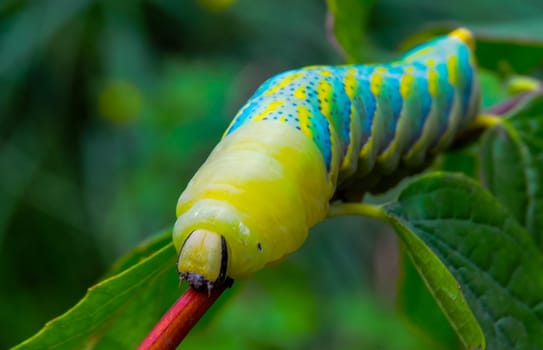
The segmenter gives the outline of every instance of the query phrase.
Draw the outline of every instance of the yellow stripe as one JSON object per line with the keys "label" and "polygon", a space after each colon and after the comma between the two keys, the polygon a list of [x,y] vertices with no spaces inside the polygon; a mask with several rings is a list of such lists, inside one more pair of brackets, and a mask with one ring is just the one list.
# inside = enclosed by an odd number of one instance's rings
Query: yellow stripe
{"label": "yellow stripe", "polygon": [[296,79],[302,75],[301,73],[294,73],[296,74],[291,74],[285,77],[282,81],[272,88],[268,90],[265,94],[265,96],[269,96],[290,84],[292,81]]}
{"label": "yellow stripe", "polygon": [[426,62],[426,63],[428,67],[428,90],[431,96],[434,97],[438,95],[439,91],[439,77],[437,72],[435,69],[435,62],[432,58]]}
{"label": "yellow stripe", "polygon": [[276,109],[284,104],[284,102],[278,101],[272,101],[266,108],[266,109],[253,118],[254,121],[258,121],[261,120],[267,116],[272,112],[276,110]]}
{"label": "yellow stripe", "polygon": [[[356,70],[352,69],[347,71],[344,80],[344,84],[346,93],[351,102],[350,117],[350,130],[348,146],[343,162],[341,166],[342,170],[350,168],[351,166],[354,168],[353,153],[355,146],[359,142],[358,138],[353,135],[358,132],[358,128],[356,122],[358,121],[358,117],[354,100],[355,94],[357,87],[357,81],[355,77]],[[354,171],[355,169],[349,169]]]}
{"label": "yellow stripe", "polygon": [[310,111],[304,106],[298,106],[298,115],[300,127],[302,132],[306,135],[310,137],[312,137],[312,132],[309,126],[309,119],[311,115]]}
{"label": "yellow stripe", "polygon": [[[370,136],[365,144],[360,151],[359,156],[360,160],[369,157],[370,152],[375,151],[374,147],[376,130],[375,129],[379,119],[380,119],[380,115],[376,115],[380,110],[377,104],[372,120],[371,131]],[[382,75],[388,71],[382,67],[378,67],[371,76],[370,81],[370,90],[377,100],[381,92],[381,86],[385,77]]]}
{"label": "yellow stripe", "polygon": [[345,90],[348,97],[352,100],[355,96],[356,89],[357,85],[357,81],[355,77],[356,70],[355,69],[351,69],[349,70],[348,70],[344,80]]}
{"label": "yellow stripe", "polygon": [[[332,107],[330,99],[332,92],[332,88],[331,84],[324,80],[323,80],[319,82],[317,92],[321,107],[321,112],[322,112],[324,116],[328,118],[331,114],[331,109]],[[329,99],[326,102],[325,99]]]}
{"label": "yellow stripe", "polygon": [[381,67],[377,67],[371,76],[370,81],[370,87],[372,94],[376,97],[380,95],[381,86],[383,82],[384,78],[383,74],[387,72],[385,68]]}
{"label": "yellow stripe", "polygon": [[451,56],[447,61],[448,79],[451,85],[455,86],[458,82],[458,69],[457,71],[458,63],[458,58],[455,56]]}
{"label": "yellow stripe", "polygon": [[293,94],[294,96],[295,97],[299,99],[306,99],[307,97],[306,93],[305,92],[305,86],[301,86],[295,90]]}
{"label": "yellow stripe", "polygon": [[471,32],[465,28],[458,28],[449,34],[449,37],[452,37],[456,38],[460,40],[470,47],[471,50],[473,50],[475,46],[475,44],[473,36]]}
{"label": "yellow stripe", "polygon": [[318,72],[321,76],[329,77],[333,75],[332,74],[329,70],[322,70]]}
{"label": "yellow stripe", "polygon": [[412,53],[408,55],[410,56],[405,57],[405,61],[410,62],[420,58],[421,57],[425,55],[431,54],[434,50],[434,47],[428,47],[421,49],[416,49],[418,50]]}
{"label": "yellow stripe", "polygon": [[405,74],[401,77],[400,86],[400,91],[401,95],[404,100],[408,97],[414,83],[415,79],[413,75],[407,72],[407,69]]}

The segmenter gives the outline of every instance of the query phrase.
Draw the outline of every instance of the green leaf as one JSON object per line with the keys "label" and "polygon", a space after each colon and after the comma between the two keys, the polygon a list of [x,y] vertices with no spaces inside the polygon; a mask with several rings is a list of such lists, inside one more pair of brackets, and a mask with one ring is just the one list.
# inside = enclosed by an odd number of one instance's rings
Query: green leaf
{"label": "green leaf", "polygon": [[532,235],[538,246],[543,249],[543,108],[543,96],[537,96],[501,124],[489,129],[483,137],[481,149],[481,175],[482,181],[501,203],[509,209],[513,215]]}
{"label": "green leaf", "polygon": [[527,185],[523,167],[520,161],[522,158],[520,145],[513,140],[503,126],[497,126],[488,130],[484,135],[481,146],[481,173],[482,181],[485,185],[496,197],[502,204],[506,206],[520,223],[525,225],[525,221]]}
{"label": "green leaf", "polygon": [[408,185],[401,193],[397,201],[383,207],[389,220],[396,229],[419,272],[463,341],[467,348],[484,347],[485,341],[488,349],[530,349],[543,347],[543,276],[541,272],[543,257],[527,233],[501,205],[492,196],[473,181],[463,176],[444,173],[434,173],[419,178]]}
{"label": "green leaf", "polygon": [[485,109],[504,101],[508,96],[506,84],[500,78],[496,73],[483,69],[479,69],[478,72],[481,87],[482,101],[482,108]]}
{"label": "green leaf", "polygon": [[430,343],[428,347],[432,349],[459,349],[459,341],[458,337],[437,303],[428,290],[413,264],[403,251],[401,255],[401,277],[399,281],[398,292],[398,308],[401,315],[419,335]]}
{"label": "green leaf", "polygon": [[439,157],[437,162],[432,166],[432,170],[455,172],[460,172],[470,177],[477,178],[478,158],[478,149],[472,145],[465,147],[458,149],[450,150]]}
{"label": "green leaf", "polygon": [[336,39],[343,49],[347,58],[347,61],[351,63],[358,63],[363,62],[365,57],[364,50],[368,43],[364,33],[364,29],[368,21],[368,17],[370,10],[374,3],[374,0],[327,0],[328,8],[333,18],[333,31]]}
{"label": "green leaf", "polygon": [[[175,266],[176,253],[172,243],[168,243],[155,253],[124,271],[97,284],[89,289],[85,297],[76,305],[64,314],[47,323],[43,329],[35,335],[17,346],[15,349],[41,349],[52,348],[59,349],[116,348],[124,349],[135,348],[146,334],[181,293],[176,275]],[[140,251],[149,251],[144,247],[140,247]],[[135,253],[132,257],[139,255]]]}
{"label": "green leaf", "polygon": [[495,21],[483,23],[474,22],[467,24],[475,32],[477,39],[477,56],[481,65],[487,68],[495,70],[511,70],[518,73],[525,73],[541,66],[541,62],[543,58],[543,22],[541,17],[536,17],[528,18],[524,17],[521,19],[512,19],[505,21]]}

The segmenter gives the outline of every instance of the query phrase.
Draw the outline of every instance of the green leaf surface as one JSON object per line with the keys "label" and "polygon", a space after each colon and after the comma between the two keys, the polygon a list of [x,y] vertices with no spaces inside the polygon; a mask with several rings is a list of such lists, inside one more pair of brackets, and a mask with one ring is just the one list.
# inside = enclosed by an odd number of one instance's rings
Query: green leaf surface
{"label": "green leaf surface", "polygon": [[364,30],[367,23],[370,10],[374,3],[374,0],[327,0],[328,9],[333,18],[333,31],[338,43],[340,44],[344,51],[348,62],[353,63],[357,63],[364,62],[364,58],[368,56],[363,52],[368,44]]}
{"label": "green leaf surface", "polygon": [[538,246],[543,249],[543,124],[543,96],[536,96],[502,123],[488,130],[484,135],[481,148],[481,175],[482,181],[495,196],[532,235]]}
{"label": "green leaf surface", "polygon": [[[19,345],[14,349],[80,349],[91,348],[106,349],[115,348],[122,349],[135,348],[145,335],[174,301],[182,292],[179,288],[175,268],[175,261],[176,255],[173,246],[170,242],[153,254],[120,273],[97,284],[89,289],[85,297],[76,305],[64,314],[49,322],[45,326],[39,333]],[[140,247],[141,251],[149,251],[144,247]]]}
{"label": "green leaf surface", "polygon": [[508,93],[506,85],[502,80],[499,75],[493,72],[483,69],[479,69],[478,74],[481,87],[482,103],[482,108],[485,109],[495,105],[504,101],[508,97]]}
{"label": "green leaf surface", "polygon": [[478,149],[471,145],[469,147],[465,147],[455,150],[451,150],[440,156],[437,162],[432,166],[432,170],[452,172],[460,172],[472,178],[477,178],[478,174],[477,172],[478,164]]}
{"label": "green leaf surface", "polygon": [[487,68],[495,70],[511,70],[518,73],[523,73],[528,72],[536,68],[541,67],[543,58],[543,25],[542,14],[540,11],[538,16],[517,18],[504,21],[490,21],[485,23],[475,22],[467,24],[475,32],[478,42],[477,51],[477,55],[481,65]]}
{"label": "green leaf surface", "polygon": [[435,173],[421,177],[407,186],[401,193],[397,201],[384,206],[390,222],[394,225],[415,265],[467,347],[471,348],[484,347],[485,342],[480,331],[484,333],[487,349],[533,349],[543,347],[543,278],[541,272],[543,257],[527,233],[498,201],[474,182],[463,176],[444,173]]}
{"label": "green leaf surface", "polygon": [[401,277],[399,281],[398,292],[398,308],[401,316],[410,326],[414,331],[429,342],[429,348],[434,349],[448,349],[455,350],[459,348],[459,341],[458,337],[440,308],[421,278],[412,262],[403,251],[400,264],[401,272]]}

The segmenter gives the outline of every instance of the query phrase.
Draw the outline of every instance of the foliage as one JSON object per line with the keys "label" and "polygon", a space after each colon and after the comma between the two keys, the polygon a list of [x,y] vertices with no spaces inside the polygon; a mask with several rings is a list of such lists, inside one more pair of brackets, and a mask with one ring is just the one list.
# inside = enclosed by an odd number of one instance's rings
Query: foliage
{"label": "foliage", "polygon": [[[150,240],[148,234],[172,225],[176,198],[216,142],[232,116],[257,85],[273,73],[302,65],[342,63],[325,33],[325,4],[307,0],[285,4],[269,1],[188,1],[156,0],[129,2],[69,1],[28,2],[12,0],[0,4],[0,135],[2,142],[0,157],[0,307],[3,312],[0,345],[4,349],[32,336],[19,348],[133,348],[181,292],[175,274],[175,254],[166,231]],[[488,349],[540,347],[543,321],[541,266],[542,235],[543,98],[535,92],[516,106],[501,123],[487,130],[476,143],[439,158],[432,170],[443,170],[407,181],[397,191],[369,200],[377,204],[398,233],[403,251],[412,261],[400,260],[390,226],[366,218],[333,218],[317,226],[303,248],[280,265],[263,271],[247,282],[237,282],[187,338],[185,348],[304,348],[457,349],[459,341],[471,348],[485,343]],[[504,82],[514,74],[540,75],[543,40],[539,35],[543,16],[536,0],[524,0],[512,7],[508,2],[367,1],[327,0],[334,19],[333,30],[349,61],[386,60],[398,49],[462,23],[476,32],[485,108],[507,98],[510,94]],[[114,258],[130,251],[107,271]],[[471,176],[450,175],[451,170]],[[41,330],[42,324],[61,314]],[[83,297],[86,287],[98,281]],[[399,313],[393,307],[397,296]]]}
{"label": "foliage", "polygon": [[388,217],[400,236],[405,247],[433,295],[441,306],[467,349],[484,348],[484,343],[489,349],[536,348],[543,346],[543,312],[541,308],[543,285],[543,277],[539,272],[543,263],[543,255],[536,247],[532,238],[498,201],[474,182],[458,175],[434,173],[411,182],[402,192],[397,201],[386,205],[385,209]]}

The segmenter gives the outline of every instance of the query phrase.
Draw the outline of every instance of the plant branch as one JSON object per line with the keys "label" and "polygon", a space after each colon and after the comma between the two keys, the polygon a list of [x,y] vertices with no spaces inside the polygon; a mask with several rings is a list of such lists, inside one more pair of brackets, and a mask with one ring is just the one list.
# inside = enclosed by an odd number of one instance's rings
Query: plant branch
{"label": "plant branch", "polygon": [[485,114],[494,115],[499,117],[503,117],[505,116],[532,96],[537,93],[541,93],[541,90],[536,90],[534,91],[525,91],[518,94],[496,105],[491,107],[485,111]]}
{"label": "plant branch", "polygon": [[209,294],[205,293],[199,292],[190,287],[176,302],[167,312],[155,326],[153,329],[139,345],[138,350],[164,350],[175,349],[205,313],[213,304],[225,290],[231,286],[232,281],[228,280],[227,282],[212,289]]}
{"label": "plant branch", "polygon": [[359,215],[372,218],[383,221],[386,221],[386,216],[381,206],[365,203],[342,203],[336,204],[330,206],[328,214],[328,217],[346,216],[353,215]]}
{"label": "plant branch", "polygon": [[515,108],[517,108],[530,99],[535,94],[540,94],[542,90],[535,90],[533,91],[524,91],[498,104],[487,109],[475,118],[474,122],[455,138],[450,148],[453,149],[458,149],[479,138],[482,133],[487,129],[497,124],[502,123],[502,120],[508,116]]}

